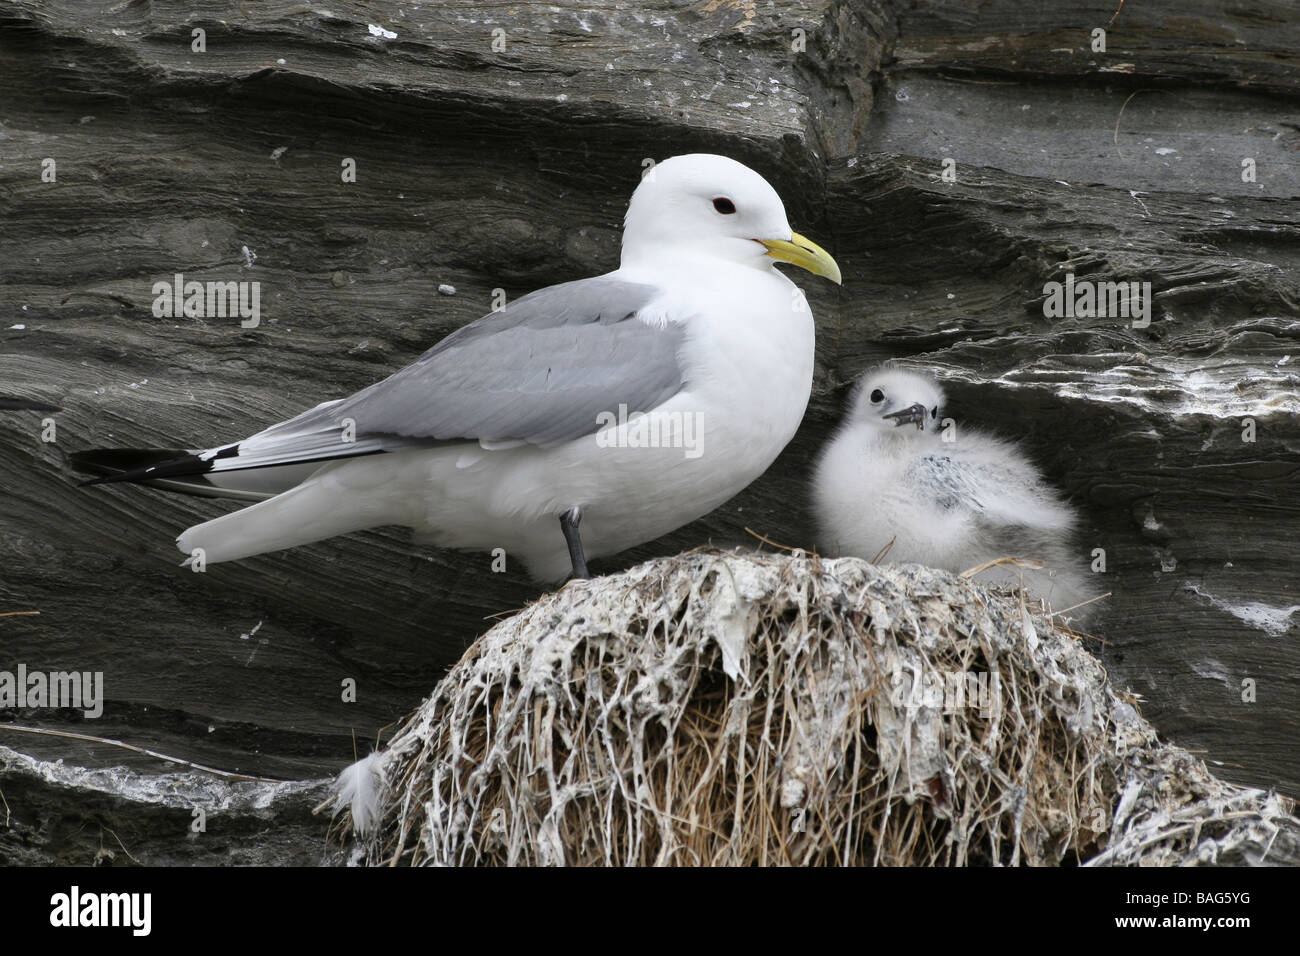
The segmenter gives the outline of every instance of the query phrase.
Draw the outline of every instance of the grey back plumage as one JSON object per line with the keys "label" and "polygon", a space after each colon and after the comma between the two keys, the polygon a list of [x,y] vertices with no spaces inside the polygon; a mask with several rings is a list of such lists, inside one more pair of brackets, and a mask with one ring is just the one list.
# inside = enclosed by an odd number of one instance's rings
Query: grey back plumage
{"label": "grey back plumage", "polygon": [[[603,276],[560,284],[531,293],[451,334],[406,368],[346,399],[326,403],[241,442],[236,457],[215,462],[216,469],[258,467],[290,461],[317,460],[453,442],[478,442],[492,448],[523,443],[547,448],[596,432],[598,415],[626,405],[628,413],[651,410],[676,394],[685,383],[679,353],[684,334],[680,324],[651,325],[635,317],[659,293],[656,287]],[[343,443],[343,422],[354,422],[354,441]]]}

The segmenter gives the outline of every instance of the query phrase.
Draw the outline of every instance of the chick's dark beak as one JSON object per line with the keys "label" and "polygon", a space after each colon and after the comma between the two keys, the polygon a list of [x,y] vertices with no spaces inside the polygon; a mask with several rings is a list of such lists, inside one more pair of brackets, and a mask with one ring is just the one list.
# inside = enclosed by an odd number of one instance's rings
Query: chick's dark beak
{"label": "chick's dark beak", "polygon": [[918,430],[923,430],[928,413],[924,404],[916,403],[902,410],[884,415],[884,419],[894,419],[896,427],[908,424],[915,424]]}

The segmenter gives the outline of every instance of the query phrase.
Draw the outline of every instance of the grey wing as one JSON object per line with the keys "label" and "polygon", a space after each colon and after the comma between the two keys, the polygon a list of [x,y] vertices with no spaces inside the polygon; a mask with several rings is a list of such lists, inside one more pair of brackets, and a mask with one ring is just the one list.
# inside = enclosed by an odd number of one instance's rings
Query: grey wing
{"label": "grey wing", "polygon": [[928,492],[945,511],[959,510],[973,512],[994,524],[1018,524],[1023,519],[1014,503],[1027,501],[1032,491],[1026,484],[1027,474],[1020,468],[1005,466],[988,460],[936,454],[919,457],[910,468],[909,479]]}
{"label": "grey wing", "polygon": [[600,412],[647,411],[670,399],[684,384],[679,352],[684,333],[679,325],[649,325],[636,314],[659,294],[657,287],[601,277],[556,285],[529,294],[449,335],[408,367],[348,398],[326,403],[231,446],[209,452],[214,470],[253,468],[471,441],[492,447],[526,444],[548,447],[596,432]]}
{"label": "grey wing", "polygon": [[1036,527],[1065,530],[1074,522],[1070,510],[1062,504],[1055,492],[1045,484],[1036,470],[1017,454],[1005,453],[997,458],[931,454],[919,457],[909,469],[908,480],[946,510],[962,510],[974,515],[987,528]]}
{"label": "grey wing", "polygon": [[978,512],[984,510],[982,481],[977,480],[962,460],[953,458],[948,455],[923,455],[915,460],[907,472],[907,482],[928,496],[945,511],[961,510]]}

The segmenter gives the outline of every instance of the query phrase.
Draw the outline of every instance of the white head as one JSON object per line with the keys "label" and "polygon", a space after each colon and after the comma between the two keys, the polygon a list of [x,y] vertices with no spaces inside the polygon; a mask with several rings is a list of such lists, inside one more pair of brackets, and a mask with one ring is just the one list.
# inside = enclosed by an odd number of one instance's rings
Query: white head
{"label": "white head", "polygon": [[864,424],[879,430],[884,434],[904,439],[916,436],[920,433],[937,429],[944,403],[944,393],[938,383],[927,376],[887,365],[870,369],[862,375],[851,399],[849,421],[853,424]]}
{"label": "white head", "polygon": [[621,262],[626,266],[662,255],[661,250],[722,259],[770,269],[774,260],[787,261],[839,283],[841,274],[833,259],[819,246],[791,231],[780,196],[762,176],[740,163],[718,154],[688,154],[667,159],[650,168],[632,195],[625,219]]}

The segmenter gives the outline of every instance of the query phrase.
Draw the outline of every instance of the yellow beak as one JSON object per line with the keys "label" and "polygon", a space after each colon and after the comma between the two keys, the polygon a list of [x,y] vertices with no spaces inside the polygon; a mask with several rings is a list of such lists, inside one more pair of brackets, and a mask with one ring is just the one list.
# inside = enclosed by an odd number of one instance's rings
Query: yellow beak
{"label": "yellow beak", "polygon": [[779,261],[791,263],[815,274],[829,279],[837,284],[842,284],[841,271],[834,259],[822,248],[815,243],[797,233],[793,233],[791,240],[757,240],[768,249],[768,255]]}

